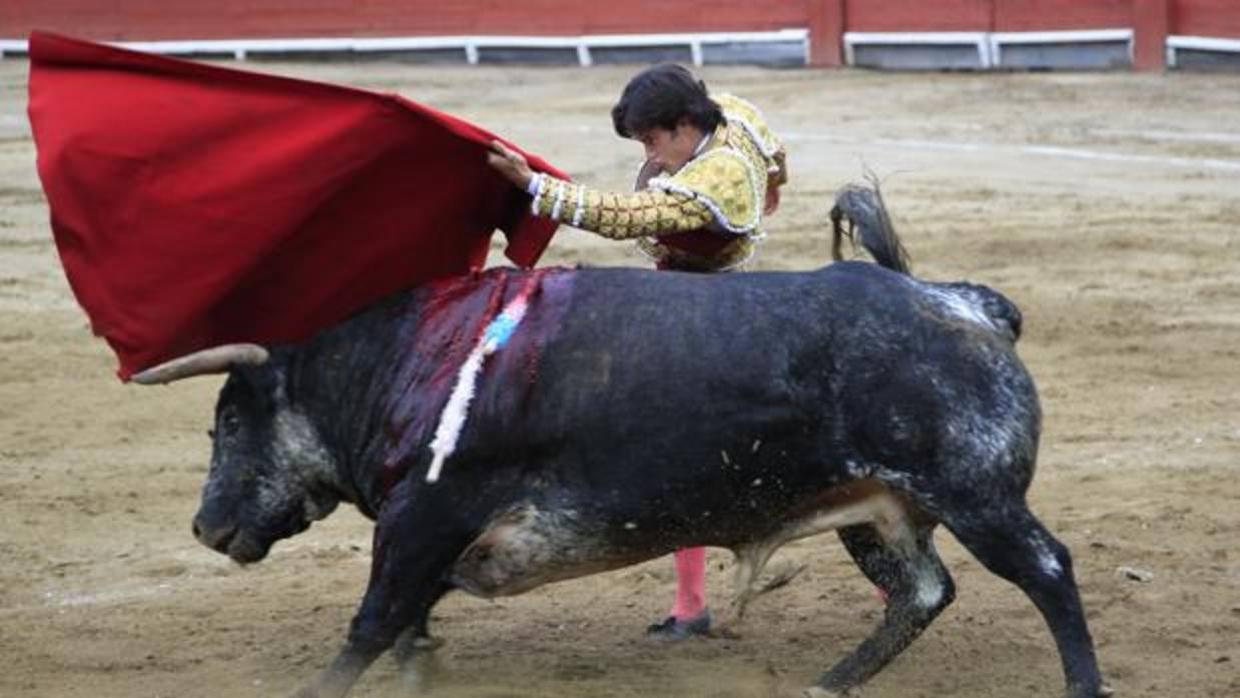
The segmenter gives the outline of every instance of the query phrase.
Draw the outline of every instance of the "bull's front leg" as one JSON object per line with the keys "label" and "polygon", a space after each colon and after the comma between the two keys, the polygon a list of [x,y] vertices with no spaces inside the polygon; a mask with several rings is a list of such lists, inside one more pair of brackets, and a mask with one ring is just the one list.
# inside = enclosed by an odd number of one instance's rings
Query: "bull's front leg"
{"label": "bull's front leg", "polygon": [[425,603],[415,616],[413,623],[403,631],[396,641],[391,651],[399,666],[402,683],[413,694],[430,690],[434,676],[439,670],[435,651],[443,644],[441,640],[430,635],[428,626],[431,610],[441,597],[454,588],[450,583],[443,582],[431,596],[425,599]]}
{"label": "bull's front leg", "polygon": [[352,622],[346,643],[329,667],[321,673],[313,684],[296,694],[296,698],[343,698],[369,666],[384,652],[393,647],[399,637],[408,630],[418,638],[430,639],[426,626],[431,607],[449,588],[445,582],[446,572],[464,549],[470,537],[468,531],[450,513],[429,504],[423,498],[414,505],[414,486],[403,484],[393,490],[376,523],[371,573],[366,593]]}
{"label": "bull's front leg", "polygon": [[361,675],[378,656],[379,652],[369,653],[347,644],[345,648],[340,652],[329,667],[320,674],[313,685],[304,688],[294,694],[294,698],[337,698],[345,696]]}

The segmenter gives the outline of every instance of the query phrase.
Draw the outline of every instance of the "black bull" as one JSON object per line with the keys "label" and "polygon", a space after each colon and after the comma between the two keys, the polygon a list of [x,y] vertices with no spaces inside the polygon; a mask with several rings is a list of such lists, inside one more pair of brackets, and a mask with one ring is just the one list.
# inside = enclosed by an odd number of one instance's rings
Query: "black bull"
{"label": "black bull", "polygon": [[[842,194],[836,208],[858,225],[882,265],[844,261],[814,272],[699,275],[626,269],[498,271],[425,287],[392,299],[304,344],[267,350],[253,345],[222,348],[138,375],[140,382],[162,382],[198,373],[229,370],[217,407],[211,470],[194,530],[201,541],[243,563],[262,559],[275,541],[296,534],[346,500],[377,521],[369,585],[340,654],[303,696],[343,696],[376,656],[394,646],[407,659],[432,647],[427,623],[434,603],[453,588],[486,597],[524,592],[545,583],[617,568],[697,545],[729,547],[739,559],[733,621],[742,615],[754,579],[774,549],[795,538],[834,529],[864,574],[889,595],[885,615],[871,636],[803,692],[811,697],[839,694],[866,681],[903,650],[953,600],[953,582],[933,547],[932,531],[941,522],[990,570],[1022,588],[1042,613],[1059,649],[1070,697],[1104,695],[1068,552],[1031,513],[1024,498],[1035,468],[1041,412],[1033,382],[1015,353],[1020,314],[1003,296],[982,286],[926,283],[900,272],[902,255],[875,192],[853,189]],[[463,426],[437,483],[426,482],[433,435],[458,374],[486,322],[518,296],[529,298],[529,309],[507,344],[484,360]]]}

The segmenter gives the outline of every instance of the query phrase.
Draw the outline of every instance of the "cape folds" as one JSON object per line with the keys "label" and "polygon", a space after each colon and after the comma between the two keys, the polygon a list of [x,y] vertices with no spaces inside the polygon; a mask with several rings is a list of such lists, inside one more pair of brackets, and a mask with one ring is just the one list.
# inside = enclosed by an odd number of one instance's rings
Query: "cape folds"
{"label": "cape folds", "polygon": [[[189,62],[37,32],[30,36],[29,114],[38,154],[38,171],[51,209],[51,225],[67,278],[95,333],[104,337],[119,357],[119,377],[206,347],[232,342],[281,343],[302,340],[388,294],[437,278],[466,273],[484,266],[492,234],[498,228],[507,236],[506,256],[520,267],[535,265],[554,233],[556,222],[529,216],[528,197],[486,166],[485,154],[493,134],[464,121],[394,95]],[[566,175],[527,153],[532,168],[562,178]]]}

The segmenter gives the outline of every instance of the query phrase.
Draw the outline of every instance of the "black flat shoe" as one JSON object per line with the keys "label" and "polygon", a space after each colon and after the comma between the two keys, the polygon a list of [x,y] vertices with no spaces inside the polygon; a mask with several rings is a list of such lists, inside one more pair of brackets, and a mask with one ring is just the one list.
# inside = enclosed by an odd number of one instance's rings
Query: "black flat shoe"
{"label": "black flat shoe", "polygon": [[647,636],[660,640],[671,641],[680,641],[696,635],[701,636],[709,634],[711,625],[711,616],[708,608],[693,618],[685,620],[680,620],[671,615],[659,623],[650,625],[646,630]]}

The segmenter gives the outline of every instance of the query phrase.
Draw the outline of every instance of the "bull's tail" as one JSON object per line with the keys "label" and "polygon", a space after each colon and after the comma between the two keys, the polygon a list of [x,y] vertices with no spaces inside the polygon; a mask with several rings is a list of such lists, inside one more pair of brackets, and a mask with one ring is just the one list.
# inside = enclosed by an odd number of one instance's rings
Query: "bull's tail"
{"label": "bull's tail", "polygon": [[[835,260],[842,259],[842,243],[845,237],[855,246],[859,244],[883,267],[908,275],[910,271],[909,257],[893,227],[877,181],[871,177],[869,186],[853,184],[847,185],[837,194],[835,204],[830,213],[833,229],[832,255]],[[1014,342],[1021,336],[1022,317],[1018,307],[999,292],[984,286],[967,283],[933,283],[929,285],[949,292],[983,312]]]}
{"label": "bull's tail", "polygon": [[[905,274],[910,274],[910,258],[894,229],[877,182],[871,179],[872,186],[848,185],[837,194],[835,203],[830,213],[833,229],[832,255],[835,260],[842,259],[842,243],[844,238],[848,238],[854,247],[860,243],[880,266]],[[845,218],[849,223],[845,226],[843,222]]]}

